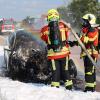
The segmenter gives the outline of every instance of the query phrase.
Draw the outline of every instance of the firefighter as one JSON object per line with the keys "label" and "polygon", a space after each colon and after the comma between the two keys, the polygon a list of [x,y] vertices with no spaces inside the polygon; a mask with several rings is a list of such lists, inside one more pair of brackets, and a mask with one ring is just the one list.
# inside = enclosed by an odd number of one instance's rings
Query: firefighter
{"label": "firefighter", "polygon": [[97,28],[98,32],[98,45],[97,50],[98,48],[98,52],[100,55],[100,25],[98,24],[97,24],[93,27]]}
{"label": "firefighter", "polygon": [[99,32],[98,33],[98,51],[100,55],[100,24],[97,28]]}
{"label": "firefighter", "polygon": [[[82,34],[80,38],[83,43],[85,46],[88,52],[95,61],[97,61],[98,56],[98,52],[97,48],[98,44],[98,32],[97,28],[93,27],[93,25],[97,23],[95,23],[96,21],[96,17],[92,14],[88,14],[84,15],[81,19],[82,27],[82,31],[81,29]],[[96,76],[95,67],[92,63],[91,61],[83,50],[82,49],[81,56],[82,58],[83,56],[85,71],[85,90],[84,90],[85,92],[90,91],[94,92],[95,91],[96,83]]]}
{"label": "firefighter", "polygon": [[72,79],[71,81],[68,69],[68,63],[70,51],[69,49],[69,45],[67,41],[68,39],[69,31],[69,27],[62,21],[60,21],[60,17],[58,11],[55,9],[50,9],[48,12],[47,17],[48,25],[44,26],[41,30],[41,35],[42,41],[43,39],[46,43],[48,48],[48,64],[51,68],[52,66],[52,79],[51,86],[54,87],[58,87],[60,86],[60,82],[61,78],[63,79],[65,86],[66,89],[71,90],[72,88]]}

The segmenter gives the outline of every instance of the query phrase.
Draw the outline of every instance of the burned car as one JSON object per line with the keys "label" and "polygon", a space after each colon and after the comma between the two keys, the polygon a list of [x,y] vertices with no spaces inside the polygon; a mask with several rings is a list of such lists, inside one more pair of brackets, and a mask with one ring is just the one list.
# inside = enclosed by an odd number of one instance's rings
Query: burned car
{"label": "burned car", "polygon": [[23,30],[21,30],[11,34],[8,38],[8,48],[5,48],[4,51],[4,56],[7,70],[9,77],[11,77],[13,79],[17,79],[21,81],[34,81],[32,82],[39,81],[46,81],[50,76],[48,71],[47,62],[47,50],[46,45],[42,40],[38,39],[32,35],[33,34],[27,32]]}
{"label": "burned car", "polygon": [[[39,83],[40,82],[45,83],[49,83],[51,82],[52,70],[49,66],[48,68],[47,59],[47,47],[45,43],[42,40],[35,37],[30,33],[26,31],[22,30],[12,33],[8,38],[7,41],[8,46],[4,48],[4,56],[7,72],[9,77],[13,79],[14,80],[18,80],[26,82],[35,82]],[[72,59],[70,59],[68,65],[69,63],[69,69],[70,75],[72,78],[72,79],[76,77],[77,75],[77,70],[75,65]]]}

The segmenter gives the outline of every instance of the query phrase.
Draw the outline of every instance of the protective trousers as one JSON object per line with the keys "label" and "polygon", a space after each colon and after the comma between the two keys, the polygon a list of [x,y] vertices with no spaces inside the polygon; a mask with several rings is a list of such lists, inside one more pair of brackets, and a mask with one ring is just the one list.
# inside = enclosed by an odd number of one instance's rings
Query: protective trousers
{"label": "protective trousers", "polygon": [[[85,55],[84,60],[85,74],[85,82],[86,82],[85,86],[85,90],[88,91],[94,91],[95,90],[96,82],[96,78],[95,67],[92,63],[90,59],[86,56]],[[93,57],[93,58],[96,62],[96,58]]]}
{"label": "protective trousers", "polygon": [[49,62],[49,64],[52,68],[52,81],[51,86],[59,87],[60,83],[60,80],[63,80],[65,84],[66,89],[70,89],[68,90],[72,89],[72,79],[71,81],[68,69],[68,60],[69,58],[68,57],[64,57],[64,58],[57,59],[53,60],[55,59],[49,60],[48,64]]}

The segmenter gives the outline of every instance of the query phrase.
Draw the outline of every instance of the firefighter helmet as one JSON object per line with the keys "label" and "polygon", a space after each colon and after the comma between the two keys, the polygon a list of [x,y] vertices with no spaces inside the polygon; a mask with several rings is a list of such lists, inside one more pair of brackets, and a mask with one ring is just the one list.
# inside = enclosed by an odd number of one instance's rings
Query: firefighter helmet
{"label": "firefighter helmet", "polygon": [[51,9],[48,11],[47,20],[50,21],[58,21],[60,17],[59,18],[59,14],[57,10],[55,9]]}
{"label": "firefighter helmet", "polygon": [[87,14],[82,17],[82,18],[86,20],[88,20],[91,25],[96,24],[96,19],[95,15],[91,14]]}

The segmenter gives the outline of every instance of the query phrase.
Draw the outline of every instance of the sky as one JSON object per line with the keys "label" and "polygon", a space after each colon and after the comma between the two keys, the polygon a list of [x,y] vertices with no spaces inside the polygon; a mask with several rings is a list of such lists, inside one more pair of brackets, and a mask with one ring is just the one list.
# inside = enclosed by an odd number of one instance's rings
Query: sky
{"label": "sky", "polygon": [[[20,20],[26,17],[27,16],[37,16],[35,17],[42,15],[40,14],[46,13],[48,9],[55,8],[59,7],[60,6],[64,5],[64,1],[62,0],[0,0],[0,17],[3,18],[9,18],[11,17],[17,19],[15,20]],[[66,0],[66,5],[67,3],[68,2],[71,0]]]}

